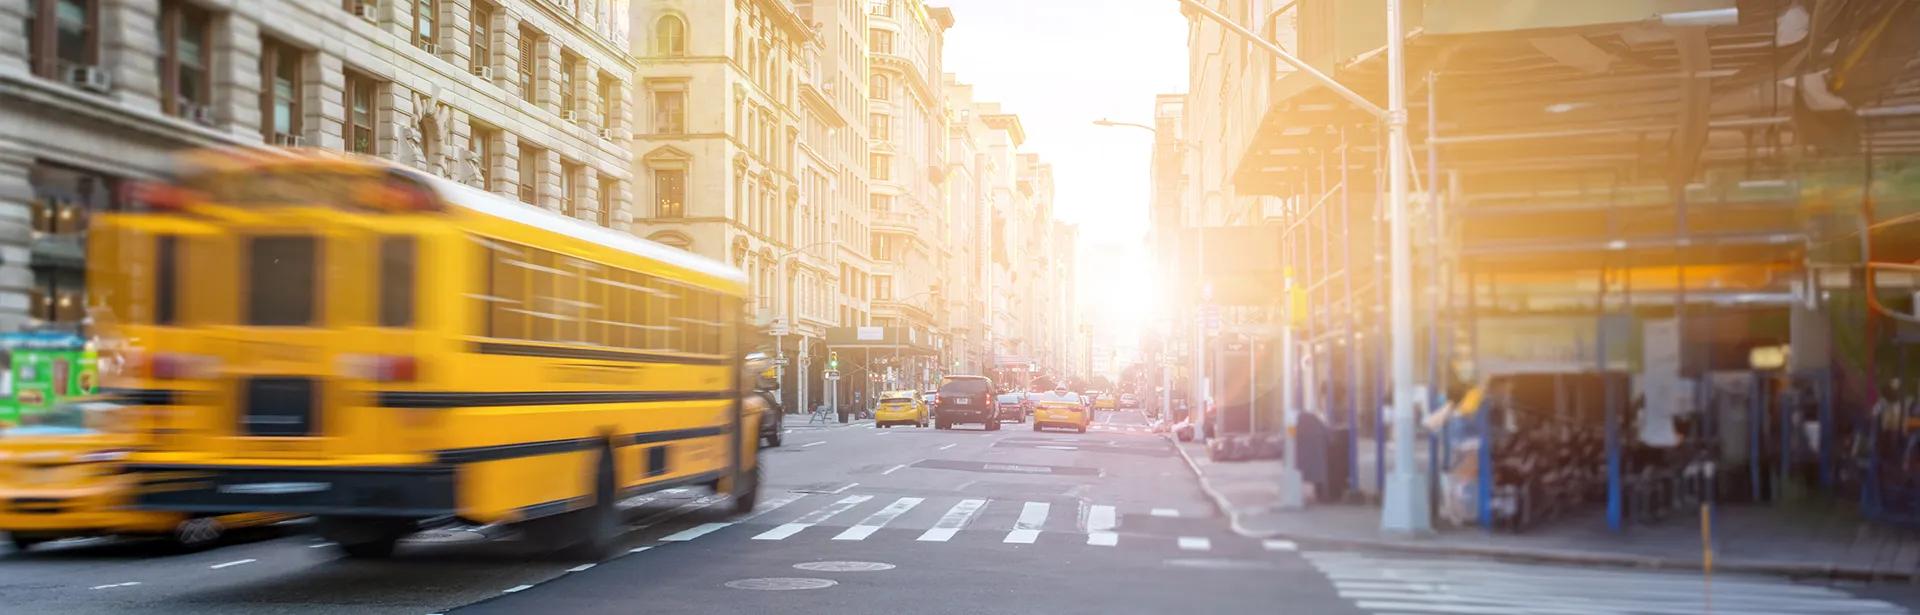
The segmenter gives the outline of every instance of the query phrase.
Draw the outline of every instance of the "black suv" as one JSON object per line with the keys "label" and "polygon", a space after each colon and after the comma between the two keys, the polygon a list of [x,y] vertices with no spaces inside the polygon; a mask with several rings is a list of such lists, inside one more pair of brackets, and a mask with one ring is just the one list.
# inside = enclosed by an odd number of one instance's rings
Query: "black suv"
{"label": "black suv", "polygon": [[933,412],[936,429],[948,429],[957,423],[980,423],[989,431],[996,431],[1001,427],[997,415],[996,390],[991,380],[983,376],[950,376],[945,378],[939,390]]}

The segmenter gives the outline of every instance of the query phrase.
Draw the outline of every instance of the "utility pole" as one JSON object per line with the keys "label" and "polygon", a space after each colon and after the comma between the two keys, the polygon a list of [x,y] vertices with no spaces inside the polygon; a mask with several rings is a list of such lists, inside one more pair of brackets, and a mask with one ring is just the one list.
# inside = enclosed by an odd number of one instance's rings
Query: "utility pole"
{"label": "utility pole", "polygon": [[1401,0],[1387,0],[1388,107],[1390,214],[1390,329],[1392,384],[1394,465],[1385,487],[1381,526],[1384,531],[1406,534],[1424,534],[1432,531],[1427,475],[1415,466],[1415,430],[1413,310],[1410,223],[1407,204],[1409,172],[1408,114],[1405,75],[1405,55]]}

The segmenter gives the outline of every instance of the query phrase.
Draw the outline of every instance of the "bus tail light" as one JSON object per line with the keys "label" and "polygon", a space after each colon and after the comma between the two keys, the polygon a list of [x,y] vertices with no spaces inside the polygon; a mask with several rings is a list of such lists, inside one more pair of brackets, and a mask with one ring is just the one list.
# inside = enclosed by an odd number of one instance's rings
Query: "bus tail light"
{"label": "bus tail light", "polygon": [[348,355],[342,357],[341,363],[343,375],[350,378],[380,382],[412,382],[418,380],[418,363],[416,357],[404,355]]}
{"label": "bus tail light", "polygon": [[146,359],[148,377],[158,380],[208,379],[216,376],[220,361],[211,356],[177,353],[156,353]]}

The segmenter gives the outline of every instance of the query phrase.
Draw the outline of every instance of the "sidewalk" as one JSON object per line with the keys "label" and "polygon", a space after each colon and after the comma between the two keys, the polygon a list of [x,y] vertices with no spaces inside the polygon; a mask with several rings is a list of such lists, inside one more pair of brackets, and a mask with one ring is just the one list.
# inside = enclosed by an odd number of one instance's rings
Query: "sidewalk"
{"label": "sidewalk", "polygon": [[[1603,511],[1558,519],[1522,533],[1487,532],[1477,528],[1441,527],[1431,536],[1414,538],[1381,533],[1378,507],[1347,504],[1311,504],[1301,511],[1276,511],[1279,461],[1212,463],[1201,445],[1170,438],[1222,514],[1229,518],[1235,532],[1248,537],[1288,539],[1307,547],[1360,548],[1589,565],[1701,570],[1704,550],[1697,516],[1679,515],[1654,524],[1630,525],[1618,534],[1607,531]],[[1714,570],[1860,580],[1904,580],[1920,582],[1920,532],[1865,522],[1849,508],[1813,509],[1778,506],[1730,506],[1716,510],[1713,529]]]}

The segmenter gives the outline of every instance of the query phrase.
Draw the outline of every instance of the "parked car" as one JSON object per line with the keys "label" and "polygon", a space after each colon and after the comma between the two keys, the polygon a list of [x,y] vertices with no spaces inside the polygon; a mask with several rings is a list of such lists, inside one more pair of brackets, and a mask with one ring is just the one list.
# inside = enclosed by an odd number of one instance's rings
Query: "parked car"
{"label": "parked car", "polygon": [[996,431],[1000,428],[994,383],[984,376],[970,375],[946,376],[938,392],[937,404],[933,412],[936,429],[948,429],[959,423],[978,423],[984,425],[988,431]]}
{"label": "parked car", "polygon": [[1138,400],[1134,394],[1130,393],[1124,393],[1120,395],[1119,401],[1119,405],[1121,408],[1130,409],[1139,408]]}

